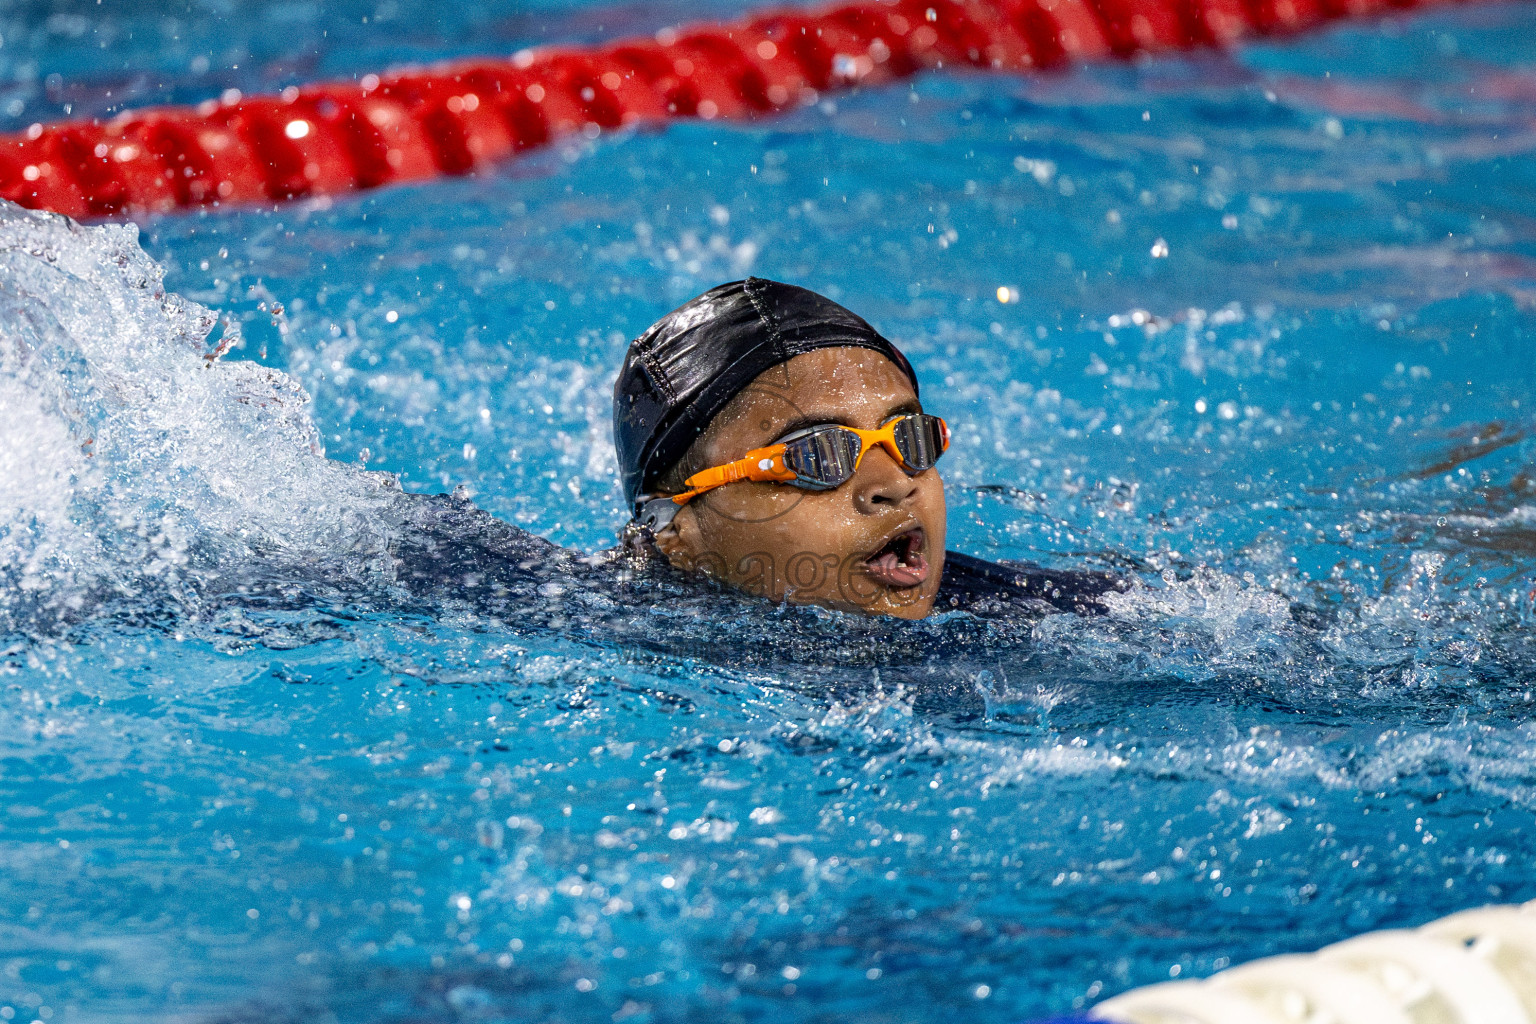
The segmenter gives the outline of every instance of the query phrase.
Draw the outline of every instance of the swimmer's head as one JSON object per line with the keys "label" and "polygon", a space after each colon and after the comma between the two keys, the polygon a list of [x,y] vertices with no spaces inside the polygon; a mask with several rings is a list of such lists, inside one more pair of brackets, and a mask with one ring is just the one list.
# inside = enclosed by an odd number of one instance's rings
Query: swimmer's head
{"label": "swimmer's head", "polygon": [[[911,618],[924,617],[932,607],[943,569],[946,520],[942,482],[932,464],[948,439],[941,424],[921,414],[916,376],[904,356],[864,320],[822,295],[794,286],[751,278],[715,288],[665,316],[631,344],[615,388],[615,438],[627,501],[656,548],[678,567],[697,570],[764,597]],[[864,432],[865,438],[845,432],[817,432],[813,442],[785,454],[775,446],[821,426],[843,426]],[[663,499],[699,491],[683,504]],[[721,478],[739,474],[749,477],[720,485]],[[705,472],[729,465],[737,469],[711,475]]]}

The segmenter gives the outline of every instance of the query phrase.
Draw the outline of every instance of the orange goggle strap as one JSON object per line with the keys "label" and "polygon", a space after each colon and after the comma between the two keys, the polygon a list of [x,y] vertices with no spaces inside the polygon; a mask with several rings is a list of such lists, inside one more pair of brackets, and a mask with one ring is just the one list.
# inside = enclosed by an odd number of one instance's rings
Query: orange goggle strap
{"label": "orange goggle strap", "polygon": [[701,494],[720,486],[743,480],[766,482],[794,482],[798,476],[786,467],[783,460],[786,444],[780,443],[763,448],[751,450],[740,459],[724,465],[704,470],[687,478],[684,485],[691,489],[670,498],[679,507]]}
{"label": "orange goggle strap", "polygon": [[642,496],[637,502],[636,522],[642,527],[656,533],[670,523],[679,509],[694,497],[720,486],[741,480],[792,482],[797,479],[796,474],[785,467],[783,460],[785,445],[781,443],[750,451],[740,459],[725,465],[704,470],[688,478],[684,484],[692,489],[677,495]]}

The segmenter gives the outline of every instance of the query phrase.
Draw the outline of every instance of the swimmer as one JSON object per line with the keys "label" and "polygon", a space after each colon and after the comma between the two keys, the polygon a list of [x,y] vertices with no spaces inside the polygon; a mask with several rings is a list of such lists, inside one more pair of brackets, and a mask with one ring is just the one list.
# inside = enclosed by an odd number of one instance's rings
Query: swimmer
{"label": "swimmer", "polygon": [[[717,286],[666,315],[631,344],[614,389],[614,433],[625,495],[635,517],[626,531],[626,549],[641,556],[652,551],[680,570],[704,573],[740,590],[771,600],[913,619],[960,604],[981,583],[1030,589],[1019,571],[946,552],[945,488],[935,465],[950,445],[947,422],[923,409],[916,372],[900,351],[863,319],[823,295],[792,285],[750,278]],[[1074,576],[1072,591],[1097,596],[1119,585],[1112,577]]]}
{"label": "swimmer", "polygon": [[948,447],[948,425],[920,405],[916,374],[898,349],[861,318],[826,297],[792,285],[750,278],[716,287],[663,317],[631,344],[614,388],[614,435],[626,501],[633,512],[619,548],[588,556],[561,548],[448,495],[415,495],[398,506],[389,553],[391,585],[420,597],[469,603],[485,614],[521,627],[568,629],[583,621],[610,639],[621,632],[653,645],[643,611],[728,598],[722,587],[780,604],[810,604],[877,617],[924,618],[936,612],[963,612],[978,618],[1027,624],[1049,613],[1102,614],[1105,595],[1127,589],[1128,580],[1110,573],[989,562],[946,549],[945,491],[935,465]]}
{"label": "swimmer", "polygon": [[[512,630],[549,630],[704,658],[795,657],[796,645],[784,641],[794,619],[722,607],[735,597],[749,604],[816,605],[875,618],[921,619],[944,611],[1001,624],[1007,636],[1050,613],[1100,614],[1106,595],[1129,588],[1128,580],[1112,573],[993,563],[947,550],[944,490],[936,466],[950,443],[947,425],[920,404],[916,374],[901,352],[864,320],[824,296],[790,285],[752,278],[719,286],[667,314],[631,344],[615,384],[614,433],[625,496],[633,513],[619,547],[591,554],[566,549],[495,517],[459,495],[404,494],[391,476],[379,475],[380,484],[398,495],[376,514],[389,539],[375,560],[304,561],[302,587],[275,573],[269,585],[238,566],[211,590],[239,606],[256,600],[270,608],[313,603],[419,609],[424,615],[461,607]],[[922,660],[932,654],[933,637],[901,639],[901,631],[844,628],[832,633],[847,638],[847,659]],[[820,664],[834,656],[832,638],[820,634],[811,648]],[[744,653],[740,634],[752,628],[765,638]]]}

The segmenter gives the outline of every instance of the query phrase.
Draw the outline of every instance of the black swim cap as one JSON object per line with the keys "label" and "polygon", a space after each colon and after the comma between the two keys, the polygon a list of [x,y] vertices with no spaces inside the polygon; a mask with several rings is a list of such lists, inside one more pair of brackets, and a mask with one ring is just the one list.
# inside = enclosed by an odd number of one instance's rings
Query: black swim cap
{"label": "black swim cap", "polygon": [[614,439],[627,503],[633,508],[637,496],[650,491],[659,476],[677,462],[720,410],[765,370],[806,352],[833,347],[859,347],[877,351],[895,363],[918,389],[916,376],[906,358],[867,322],[839,304],[808,289],[763,279],[750,278],[714,287],[663,317],[631,343],[614,390]]}

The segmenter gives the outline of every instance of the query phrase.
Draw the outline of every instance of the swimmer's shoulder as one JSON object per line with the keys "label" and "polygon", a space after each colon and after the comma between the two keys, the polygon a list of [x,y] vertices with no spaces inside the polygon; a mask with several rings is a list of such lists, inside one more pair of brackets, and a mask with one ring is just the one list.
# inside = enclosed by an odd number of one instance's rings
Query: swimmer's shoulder
{"label": "swimmer's shoulder", "polygon": [[944,573],[934,611],[960,610],[987,615],[1014,613],[1042,614],[1058,611],[1087,615],[1105,614],[1109,609],[1103,598],[1109,594],[1126,592],[1131,584],[1127,578],[1112,573],[1094,570],[1055,570],[1020,562],[993,562],[949,550],[945,557]]}
{"label": "swimmer's shoulder", "polygon": [[498,599],[541,598],[575,591],[620,603],[646,604],[666,600],[699,588],[701,581],[656,559],[639,556],[621,547],[591,554],[563,547],[502,519],[461,496],[440,494],[405,494],[392,515],[394,538],[389,548],[395,579],[415,591],[445,592],[471,601],[489,594]]}
{"label": "swimmer's shoulder", "polygon": [[406,494],[392,512],[395,540],[390,546],[399,576],[441,584],[470,579],[520,577],[541,578],[558,569],[571,570],[576,554],[501,519],[458,496],[435,494]]}

